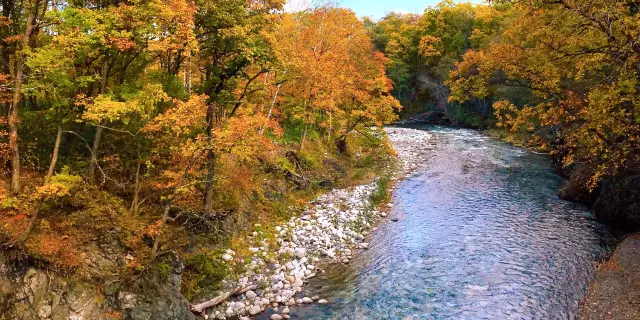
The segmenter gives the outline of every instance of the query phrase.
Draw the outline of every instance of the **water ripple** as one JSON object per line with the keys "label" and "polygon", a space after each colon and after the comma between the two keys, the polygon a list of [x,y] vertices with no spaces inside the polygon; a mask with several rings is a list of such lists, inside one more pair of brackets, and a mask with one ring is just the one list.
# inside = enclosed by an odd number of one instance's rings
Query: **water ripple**
{"label": "water ripple", "polygon": [[318,295],[331,301],[329,305],[307,305],[293,310],[292,319],[573,319],[589,282],[594,274],[596,261],[603,259],[608,251],[609,235],[606,228],[594,221],[593,215],[579,205],[559,200],[556,193],[562,181],[550,166],[547,158],[516,148],[469,130],[432,128],[435,142],[427,152],[427,165],[400,183],[394,192],[392,214],[400,221],[383,223],[372,236],[370,249],[361,253],[348,266],[338,265],[330,268],[308,284],[308,295]]}

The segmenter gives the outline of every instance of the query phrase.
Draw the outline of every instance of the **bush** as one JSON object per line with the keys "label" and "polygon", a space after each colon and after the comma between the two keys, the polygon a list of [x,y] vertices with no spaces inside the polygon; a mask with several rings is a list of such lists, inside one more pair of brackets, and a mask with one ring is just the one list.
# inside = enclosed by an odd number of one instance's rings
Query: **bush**
{"label": "bush", "polygon": [[213,291],[221,289],[221,282],[231,271],[230,267],[221,259],[222,254],[221,250],[202,250],[188,256],[186,260],[182,284],[182,292],[188,300],[192,300],[200,294],[206,292]]}
{"label": "bush", "polygon": [[376,187],[370,196],[371,205],[376,206],[384,202],[388,201],[389,197],[388,189],[389,179],[386,177],[380,177],[376,182]]}

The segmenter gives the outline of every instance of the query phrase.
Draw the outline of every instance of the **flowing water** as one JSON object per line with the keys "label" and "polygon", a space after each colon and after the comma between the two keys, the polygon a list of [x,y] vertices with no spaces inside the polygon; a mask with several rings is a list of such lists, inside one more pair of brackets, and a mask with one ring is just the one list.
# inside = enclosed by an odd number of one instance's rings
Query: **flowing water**
{"label": "flowing water", "polygon": [[594,275],[596,262],[606,258],[610,237],[606,228],[595,221],[592,213],[580,205],[560,200],[555,196],[563,180],[554,172],[547,157],[517,148],[470,130],[429,127],[434,139],[423,143],[428,151],[427,165],[399,183],[393,193],[391,217],[398,218],[398,222],[383,221],[369,239],[370,249],[357,254],[349,265],[330,265],[326,271],[313,279],[305,289],[307,296],[317,295],[330,301],[327,305],[313,304],[292,308],[292,319],[573,319],[589,282]]}

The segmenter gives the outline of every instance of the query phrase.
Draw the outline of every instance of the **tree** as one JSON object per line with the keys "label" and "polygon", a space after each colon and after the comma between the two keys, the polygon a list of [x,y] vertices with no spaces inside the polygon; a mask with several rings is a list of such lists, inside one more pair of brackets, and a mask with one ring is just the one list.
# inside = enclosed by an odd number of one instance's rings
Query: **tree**
{"label": "tree", "polygon": [[[250,84],[267,71],[274,58],[269,38],[266,32],[274,22],[275,11],[281,9],[284,4],[282,0],[247,1],[241,0],[221,0],[219,1],[203,1],[197,2],[199,9],[196,19],[196,33],[200,49],[199,57],[202,67],[203,80],[198,91],[208,96],[206,133],[208,142],[207,161],[207,172],[203,207],[206,212],[211,212],[213,207],[215,179],[215,166],[216,156],[213,145],[215,128],[221,125],[225,119],[234,116],[243,103]],[[237,97],[233,95],[237,83],[243,80],[247,81],[244,91]],[[252,74],[247,73],[252,65],[257,66]]]}
{"label": "tree", "polygon": [[[474,97],[480,98],[492,96],[499,101],[494,104],[500,125],[512,131],[533,133],[548,146],[556,136],[562,143],[553,151],[564,159],[564,164],[586,163],[593,169],[585,184],[592,189],[605,177],[636,170],[640,162],[639,138],[640,134],[640,104],[639,81],[640,45],[637,40],[640,29],[640,14],[624,1],[613,4],[590,0],[561,0],[553,1],[518,2],[514,9],[520,11],[520,19],[513,23],[497,41],[493,41],[487,48],[466,53],[462,62],[458,64],[449,81],[453,93],[451,100],[464,101]],[[501,94],[504,88],[523,88],[532,93],[532,99],[523,103],[513,98]]]}
{"label": "tree", "polygon": [[12,154],[11,167],[11,184],[10,189],[11,193],[16,194],[20,192],[20,156],[18,144],[18,133],[19,111],[22,100],[22,93],[21,89],[23,81],[24,73],[25,52],[30,48],[34,37],[36,36],[39,29],[38,20],[46,10],[47,6],[47,1],[35,0],[24,2],[25,17],[26,19],[24,31],[20,38],[19,45],[15,54],[15,62],[13,80],[13,95],[11,103],[8,121],[9,127],[9,146]]}
{"label": "tree", "polygon": [[[388,62],[383,55],[375,51],[363,23],[356,18],[353,12],[343,9],[320,8],[307,13],[285,14],[278,30],[278,53],[287,59],[284,67],[287,75],[282,88],[282,93],[287,103],[285,112],[305,123],[301,143],[302,148],[309,125],[325,130],[329,138],[334,138],[339,150],[346,152],[346,138],[352,131],[360,131],[367,126],[388,123],[396,118],[394,111],[400,108],[399,102],[389,94],[392,87],[391,81],[385,76],[385,67]],[[302,92],[298,88],[306,88]]]}

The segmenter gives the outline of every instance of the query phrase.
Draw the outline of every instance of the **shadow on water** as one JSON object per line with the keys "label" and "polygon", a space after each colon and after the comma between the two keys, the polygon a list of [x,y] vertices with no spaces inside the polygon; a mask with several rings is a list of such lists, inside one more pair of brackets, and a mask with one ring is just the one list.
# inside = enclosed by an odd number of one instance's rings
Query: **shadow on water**
{"label": "shadow on water", "polygon": [[589,282],[594,275],[596,262],[606,257],[611,239],[609,231],[595,220],[591,212],[579,205],[559,200],[555,194],[563,181],[552,168],[547,158],[511,146],[471,130],[430,127],[435,141],[427,168],[412,175],[398,184],[393,195],[394,206],[391,215],[399,218],[398,222],[384,221],[370,237],[371,249],[358,253],[349,265],[334,265],[312,280],[305,290],[307,295],[317,295],[330,301],[327,305],[306,305],[292,309],[292,319],[573,319]]}

